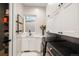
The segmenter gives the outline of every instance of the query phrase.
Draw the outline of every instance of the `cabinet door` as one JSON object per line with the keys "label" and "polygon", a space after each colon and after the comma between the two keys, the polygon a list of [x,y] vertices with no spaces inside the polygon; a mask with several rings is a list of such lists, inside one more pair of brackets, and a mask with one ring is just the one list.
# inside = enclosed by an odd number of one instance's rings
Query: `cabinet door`
{"label": "cabinet door", "polygon": [[26,51],[29,50],[29,40],[30,42],[29,38],[24,38],[26,37],[22,38],[22,48],[21,46],[22,50],[22,51]]}
{"label": "cabinet door", "polygon": [[78,32],[79,28],[78,30],[79,26],[78,24],[79,20],[78,22],[79,16],[78,17],[79,13],[79,6],[78,8],[79,4],[72,4],[70,5],[65,8],[63,8],[62,14],[61,19],[62,17],[62,26],[63,30],[62,30],[64,35],[72,36],[75,37],[73,36],[78,36],[79,30]]}
{"label": "cabinet door", "polygon": [[31,50],[40,51],[41,49],[41,45],[42,39],[40,38],[31,38],[29,44],[29,49]]}
{"label": "cabinet door", "polygon": [[[63,34],[64,30],[65,29],[69,29],[68,25],[69,26],[72,25],[70,23],[71,22],[67,20],[72,20],[68,18],[71,17],[67,14],[71,12],[69,10],[67,11],[65,10],[69,8],[68,7],[72,4],[65,4],[67,3],[63,4],[63,6],[61,6],[60,10],[59,8],[59,12],[56,16],[55,14],[54,27],[54,31],[55,33],[62,32]],[[69,23],[70,25],[67,24]],[[71,27],[70,26],[70,28],[71,28]]]}
{"label": "cabinet door", "polygon": [[54,31],[55,33],[62,32],[62,19],[60,18],[61,14],[60,12],[59,14],[55,16],[54,25]]}
{"label": "cabinet door", "polygon": [[46,13],[47,19],[52,19],[50,18],[54,17],[54,15],[58,13],[58,8],[59,10],[58,3],[56,4],[57,3],[53,4],[48,4],[46,9]]}
{"label": "cabinet door", "polygon": [[47,27],[46,31],[48,31],[54,33],[56,32],[55,27],[56,27],[55,24],[55,20],[56,22],[55,16],[54,18],[47,20]]}
{"label": "cabinet door", "polygon": [[16,37],[16,48],[17,46],[16,50],[17,56],[20,52],[21,54],[22,42],[22,38],[20,34],[19,33]]}
{"label": "cabinet door", "polygon": [[34,45],[35,47],[35,43],[36,43],[34,38],[30,38],[29,43],[29,50],[32,50],[30,51],[35,50]]}
{"label": "cabinet door", "polygon": [[62,16],[60,12],[59,14],[55,15],[53,18],[48,20],[47,23],[47,31],[49,31],[53,33],[63,32],[62,31],[62,19],[59,17]]}
{"label": "cabinet door", "polygon": [[61,14],[60,15],[61,9],[58,5],[60,4],[49,4],[46,11],[48,16],[49,15],[51,16],[47,17],[47,31],[54,32],[52,33],[57,33],[61,31],[61,21],[62,23],[61,19],[58,19],[61,17],[59,17]]}

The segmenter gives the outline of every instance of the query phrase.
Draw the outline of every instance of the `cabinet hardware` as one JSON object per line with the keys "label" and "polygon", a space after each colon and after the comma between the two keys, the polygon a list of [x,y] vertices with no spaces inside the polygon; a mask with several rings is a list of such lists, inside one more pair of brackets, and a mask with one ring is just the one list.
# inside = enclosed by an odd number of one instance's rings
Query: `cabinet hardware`
{"label": "cabinet hardware", "polygon": [[50,15],[47,16],[50,17]]}
{"label": "cabinet hardware", "polygon": [[52,49],[53,48],[49,48],[50,52]]}
{"label": "cabinet hardware", "polygon": [[63,32],[59,32],[62,34],[63,34]]}
{"label": "cabinet hardware", "polygon": [[60,7],[60,6],[64,4],[62,3],[61,2],[58,6]]}
{"label": "cabinet hardware", "polygon": [[47,47],[47,50],[51,56],[53,55],[50,49],[50,48]]}
{"label": "cabinet hardware", "polygon": [[63,3],[60,4],[63,5]]}
{"label": "cabinet hardware", "polygon": [[59,31],[58,33],[60,33]]}
{"label": "cabinet hardware", "polygon": [[60,7],[60,3],[58,6]]}
{"label": "cabinet hardware", "polygon": [[63,34],[63,32],[58,32],[59,34]]}

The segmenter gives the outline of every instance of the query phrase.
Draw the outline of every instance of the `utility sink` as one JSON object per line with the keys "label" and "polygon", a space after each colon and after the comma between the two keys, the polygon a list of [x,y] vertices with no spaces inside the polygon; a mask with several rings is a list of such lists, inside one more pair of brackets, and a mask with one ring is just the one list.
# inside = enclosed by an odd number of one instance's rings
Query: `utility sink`
{"label": "utility sink", "polygon": [[33,33],[31,34],[33,35],[29,36],[29,33],[23,33],[22,36],[23,37],[22,40],[22,51],[28,51],[26,50],[35,51],[39,51],[40,53],[41,49],[41,45],[42,39],[42,35]]}
{"label": "utility sink", "polygon": [[33,35],[29,35],[28,31],[27,33],[23,33],[22,36],[23,37],[45,37],[45,34],[44,36],[40,34],[34,33],[31,34]]}

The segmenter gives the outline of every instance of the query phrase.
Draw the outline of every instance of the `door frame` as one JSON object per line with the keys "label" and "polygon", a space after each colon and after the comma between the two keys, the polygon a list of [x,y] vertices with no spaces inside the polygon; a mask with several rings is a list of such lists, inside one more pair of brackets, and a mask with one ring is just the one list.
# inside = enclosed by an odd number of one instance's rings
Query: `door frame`
{"label": "door frame", "polygon": [[13,4],[11,3],[9,3],[9,40],[11,40],[9,43],[9,56],[13,56]]}

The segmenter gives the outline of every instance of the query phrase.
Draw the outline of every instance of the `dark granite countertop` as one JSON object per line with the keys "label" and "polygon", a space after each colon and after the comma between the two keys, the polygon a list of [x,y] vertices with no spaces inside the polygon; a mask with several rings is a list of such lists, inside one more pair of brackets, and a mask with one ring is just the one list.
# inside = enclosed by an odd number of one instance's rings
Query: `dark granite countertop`
{"label": "dark granite countertop", "polygon": [[59,51],[62,55],[66,56],[75,55],[79,55],[79,51],[77,51],[78,49],[76,51],[76,47],[75,49],[74,44],[66,41],[52,41],[54,42],[49,42],[54,48],[55,46],[55,49]]}

